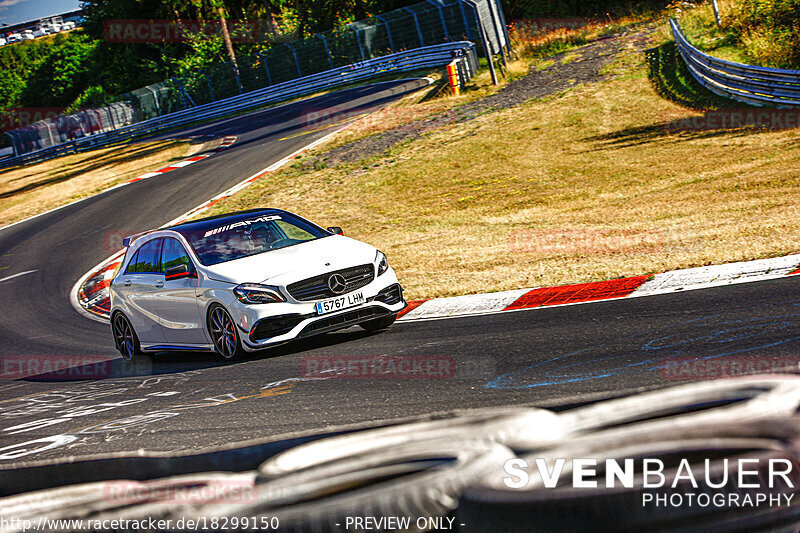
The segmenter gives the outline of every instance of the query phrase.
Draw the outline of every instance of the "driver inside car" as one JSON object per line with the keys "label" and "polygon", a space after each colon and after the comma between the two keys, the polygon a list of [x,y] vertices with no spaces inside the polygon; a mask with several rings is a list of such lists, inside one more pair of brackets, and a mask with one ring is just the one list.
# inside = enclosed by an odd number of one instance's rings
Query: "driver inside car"
{"label": "driver inside car", "polygon": [[265,225],[262,226],[254,227],[248,233],[251,242],[254,249],[259,249],[268,250],[272,248],[274,243],[282,239],[272,228]]}

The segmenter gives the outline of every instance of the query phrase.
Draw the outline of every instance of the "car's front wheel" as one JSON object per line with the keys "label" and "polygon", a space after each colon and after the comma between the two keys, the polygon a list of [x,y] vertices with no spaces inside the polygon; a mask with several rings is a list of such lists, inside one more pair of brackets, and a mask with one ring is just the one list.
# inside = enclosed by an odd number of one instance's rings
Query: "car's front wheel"
{"label": "car's front wheel", "polygon": [[227,359],[234,359],[242,355],[243,351],[240,338],[235,323],[225,308],[220,305],[216,304],[209,310],[208,321],[208,328],[214,345],[215,351]]}
{"label": "car's front wheel", "polygon": [[393,324],[397,318],[397,314],[393,314],[388,316],[375,319],[360,324],[361,327],[367,331],[373,332],[374,331],[378,331],[387,328]]}
{"label": "car's front wheel", "polygon": [[113,317],[112,324],[112,328],[115,340],[115,344],[117,349],[125,360],[130,361],[135,356],[142,354],[138,337],[131,323],[123,313],[119,312]]}

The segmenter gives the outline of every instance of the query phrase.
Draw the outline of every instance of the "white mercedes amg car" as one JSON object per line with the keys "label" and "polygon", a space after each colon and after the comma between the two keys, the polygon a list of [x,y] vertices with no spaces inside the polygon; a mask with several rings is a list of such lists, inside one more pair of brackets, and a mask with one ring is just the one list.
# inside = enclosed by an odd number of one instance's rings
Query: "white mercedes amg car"
{"label": "white mercedes amg car", "polygon": [[387,328],[406,305],[401,287],[384,254],[369,245],[344,236],[340,228],[322,228],[296,215],[277,209],[256,209],[198,220],[129,237],[125,241],[127,249],[119,271],[110,284],[112,330],[117,348],[126,360],[144,351],[185,350],[215,351],[229,359],[247,352],[306,337],[358,325],[369,331]]}

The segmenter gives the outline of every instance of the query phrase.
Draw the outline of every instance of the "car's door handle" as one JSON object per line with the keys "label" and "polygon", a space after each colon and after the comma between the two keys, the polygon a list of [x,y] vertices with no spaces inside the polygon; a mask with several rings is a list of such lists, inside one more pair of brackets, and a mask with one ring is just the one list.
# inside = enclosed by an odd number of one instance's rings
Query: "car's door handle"
{"label": "car's door handle", "polygon": [[158,281],[155,283],[155,287],[158,288],[162,288],[164,286],[164,282],[162,281]]}
{"label": "car's door handle", "polygon": [[131,286],[131,280],[125,280],[123,284],[126,288],[127,287]]}

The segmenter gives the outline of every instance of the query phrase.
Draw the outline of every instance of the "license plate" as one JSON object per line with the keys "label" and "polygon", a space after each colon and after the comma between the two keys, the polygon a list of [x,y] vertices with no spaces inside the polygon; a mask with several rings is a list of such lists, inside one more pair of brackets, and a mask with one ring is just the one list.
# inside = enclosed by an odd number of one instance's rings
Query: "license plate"
{"label": "license plate", "polygon": [[320,302],[316,303],[316,310],[319,315],[336,311],[351,307],[364,303],[365,299],[362,292],[357,292]]}

